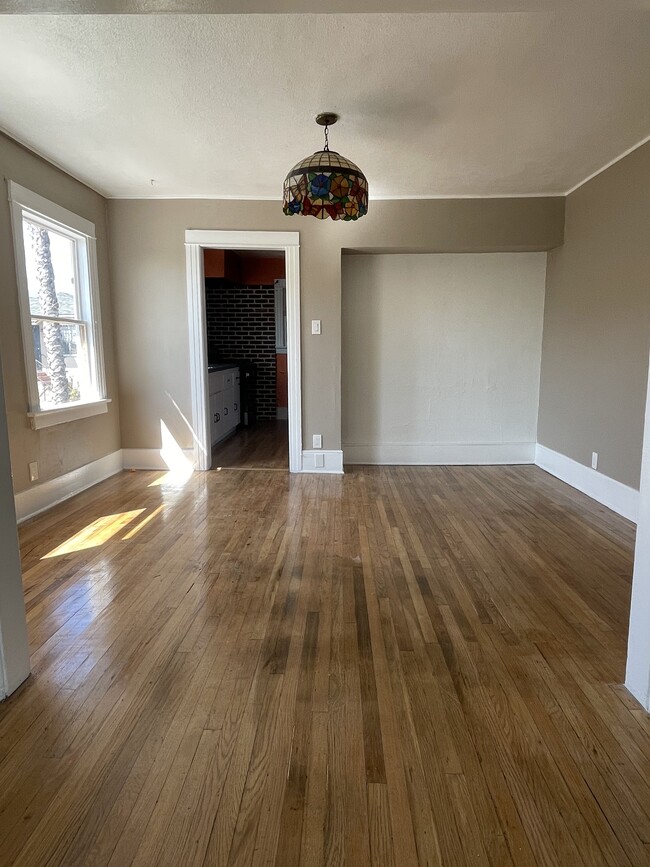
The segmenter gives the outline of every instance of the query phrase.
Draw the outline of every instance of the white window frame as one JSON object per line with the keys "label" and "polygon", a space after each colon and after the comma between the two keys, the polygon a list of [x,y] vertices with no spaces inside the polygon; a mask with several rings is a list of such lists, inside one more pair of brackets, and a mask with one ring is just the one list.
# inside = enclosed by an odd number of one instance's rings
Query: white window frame
{"label": "white window frame", "polygon": [[[28,417],[34,430],[107,412],[109,400],[106,395],[105,375],[96,250],[95,224],[12,181],[8,181],[8,195],[10,203],[25,366],[28,390]],[[49,409],[42,409],[40,405],[33,340],[23,229],[23,219],[32,220],[75,241],[79,312],[83,321],[88,324],[86,337],[92,381],[95,387],[96,397],[89,401],[81,401]],[[71,324],[78,324],[78,320],[71,319]]]}

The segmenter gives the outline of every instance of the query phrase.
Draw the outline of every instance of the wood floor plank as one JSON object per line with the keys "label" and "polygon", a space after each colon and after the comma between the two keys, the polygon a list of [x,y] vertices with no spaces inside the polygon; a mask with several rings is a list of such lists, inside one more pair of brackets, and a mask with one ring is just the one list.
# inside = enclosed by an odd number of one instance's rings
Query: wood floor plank
{"label": "wood floor plank", "polygon": [[123,472],[20,527],[33,676],[0,707],[0,866],[110,865],[209,865],[213,867],[395,867],[488,865],[498,867],[642,867],[650,863],[650,718],[622,687],[635,528],[629,523],[534,467],[353,467],[343,476],[289,476],[286,469],[286,424],[221,445],[219,470],[184,479],[153,472]]}

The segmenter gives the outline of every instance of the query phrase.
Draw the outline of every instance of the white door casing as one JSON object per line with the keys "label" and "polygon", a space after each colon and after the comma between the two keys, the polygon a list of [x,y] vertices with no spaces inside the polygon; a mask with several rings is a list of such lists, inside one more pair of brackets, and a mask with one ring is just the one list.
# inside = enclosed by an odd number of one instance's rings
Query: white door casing
{"label": "white door casing", "polygon": [[284,251],[286,272],[287,324],[288,425],[289,431],[289,469],[291,473],[302,472],[301,350],[300,339],[300,299],[299,232],[236,231],[216,230],[185,230],[188,304],[189,347],[191,382],[192,424],[194,433],[193,454],[195,470],[206,470],[211,468],[211,439],[208,407],[207,338],[203,258],[203,250],[207,248],[222,249]]}
{"label": "white door casing", "polygon": [[649,371],[643,447],[638,519],[628,641],[628,649],[625,686],[646,709],[650,712],[650,371]]}

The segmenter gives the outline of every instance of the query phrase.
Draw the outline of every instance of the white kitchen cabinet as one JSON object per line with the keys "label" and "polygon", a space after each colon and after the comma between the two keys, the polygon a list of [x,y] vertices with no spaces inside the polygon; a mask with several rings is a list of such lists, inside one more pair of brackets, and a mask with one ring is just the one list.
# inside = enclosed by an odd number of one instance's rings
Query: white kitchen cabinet
{"label": "white kitchen cabinet", "polygon": [[211,445],[216,444],[234,432],[240,420],[239,397],[239,372],[237,368],[209,372],[209,403],[211,434]]}
{"label": "white kitchen cabinet", "polygon": [[239,424],[241,420],[240,388],[240,373],[238,368],[234,376],[233,390],[234,393],[233,398],[234,407],[233,412],[234,416],[233,421],[235,424]]}
{"label": "white kitchen cabinet", "polygon": [[225,428],[223,406],[223,392],[221,391],[210,395],[211,438],[211,441],[213,445],[220,440],[223,436]]}
{"label": "white kitchen cabinet", "polygon": [[223,402],[225,422],[228,428],[234,426],[234,390],[232,386],[224,389],[223,394]]}
{"label": "white kitchen cabinet", "polygon": [[286,279],[277,279],[274,281],[275,299],[275,315],[276,337],[276,353],[286,353],[287,349],[287,321],[286,298]]}

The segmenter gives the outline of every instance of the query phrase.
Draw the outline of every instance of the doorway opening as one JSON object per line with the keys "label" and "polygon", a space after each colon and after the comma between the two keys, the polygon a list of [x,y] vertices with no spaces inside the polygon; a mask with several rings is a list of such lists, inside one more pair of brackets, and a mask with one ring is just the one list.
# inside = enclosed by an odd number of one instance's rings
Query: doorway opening
{"label": "doorway opening", "polygon": [[203,254],[205,285],[209,408],[213,468],[288,469],[288,419],[286,313],[286,272],[284,251],[204,249]]}
{"label": "doorway opening", "polygon": [[[290,472],[302,472],[300,332],[299,235],[295,232],[234,232],[215,230],[186,230],[189,337],[195,469],[206,470],[214,466],[248,466],[252,468],[284,468],[288,464]],[[252,341],[253,330],[263,337],[256,349],[245,344]],[[265,326],[251,330],[252,325]]]}

